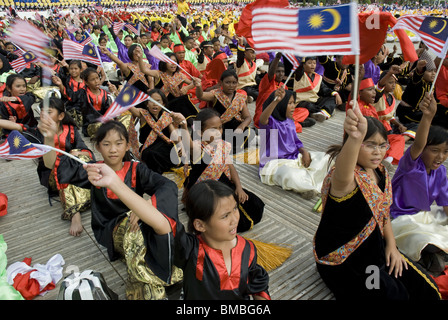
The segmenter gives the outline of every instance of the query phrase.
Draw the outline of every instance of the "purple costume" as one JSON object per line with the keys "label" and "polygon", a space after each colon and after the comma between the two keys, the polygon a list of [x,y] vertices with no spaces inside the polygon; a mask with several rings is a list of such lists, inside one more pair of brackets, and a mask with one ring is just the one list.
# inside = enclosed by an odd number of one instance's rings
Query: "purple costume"
{"label": "purple costume", "polygon": [[421,211],[430,211],[430,207],[434,201],[440,206],[448,206],[448,182],[446,174],[446,169],[442,164],[438,169],[432,170],[428,175],[423,160],[419,157],[413,161],[410,152],[410,147],[408,149],[400,160],[399,164],[392,181],[393,195],[393,203],[390,209],[391,218],[396,218],[402,215],[410,215],[415,214]]}
{"label": "purple costume", "polygon": [[379,83],[378,82],[380,78],[381,70],[379,66],[375,66],[371,59],[364,64],[365,75],[364,73],[364,78],[372,78],[373,81],[375,85]]}
{"label": "purple costume", "polygon": [[[285,117],[287,105],[288,100],[289,102],[290,91],[286,91],[287,97],[281,100],[274,110],[266,125],[260,124],[260,128],[259,132],[260,136],[260,150],[259,173],[266,163],[274,159],[297,159],[299,153],[299,149],[303,147],[303,144],[298,137],[296,132],[294,120]],[[264,109],[271,103],[275,95],[275,91],[268,98],[263,105]],[[276,134],[273,132],[277,132],[277,138]]]}

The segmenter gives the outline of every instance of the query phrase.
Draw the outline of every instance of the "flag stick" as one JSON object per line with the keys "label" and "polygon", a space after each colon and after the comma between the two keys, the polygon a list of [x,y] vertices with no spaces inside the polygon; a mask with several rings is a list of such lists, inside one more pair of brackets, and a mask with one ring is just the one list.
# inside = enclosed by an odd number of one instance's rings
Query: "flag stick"
{"label": "flag stick", "polygon": [[102,59],[100,55],[98,49],[98,45],[97,47],[94,43],[93,46],[95,47],[96,53],[100,61],[102,69],[103,69],[106,79],[107,82],[110,82],[107,74],[103,64]]}
{"label": "flag stick", "polygon": [[[294,73],[296,69],[292,69],[284,84],[284,88],[286,89],[287,87],[287,83],[291,77],[293,73]],[[275,102],[278,98],[277,95],[274,99]]]}
{"label": "flag stick", "polygon": [[[433,93],[434,87],[438,76],[442,65],[443,63],[443,59],[441,59],[439,65],[433,82],[432,83],[431,88],[429,92],[431,94]],[[446,53],[445,54],[446,56]]]}
{"label": "flag stick", "polygon": [[36,147],[43,146],[41,147],[45,149],[45,148],[53,150],[59,153],[61,153],[79,162],[84,165],[87,164],[87,163],[82,160],[71,154],[56,148],[46,145],[36,144],[32,144],[35,145]]}
{"label": "flag stick", "polygon": [[355,75],[354,84],[353,99],[354,103],[353,104],[353,109],[354,111],[357,104],[358,93],[359,75],[359,54],[358,54],[356,55],[355,56]]}

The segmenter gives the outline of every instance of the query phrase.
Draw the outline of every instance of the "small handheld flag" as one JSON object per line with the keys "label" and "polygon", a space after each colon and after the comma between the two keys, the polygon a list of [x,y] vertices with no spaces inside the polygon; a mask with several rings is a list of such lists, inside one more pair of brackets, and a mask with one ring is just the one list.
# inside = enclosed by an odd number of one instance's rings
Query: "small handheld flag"
{"label": "small handheld flag", "polygon": [[5,142],[0,145],[0,158],[11,160],[21,160],[39,158],[51,150],[44,145],[33,144],[29,141],[18,131],[14,130],[8,136]]}

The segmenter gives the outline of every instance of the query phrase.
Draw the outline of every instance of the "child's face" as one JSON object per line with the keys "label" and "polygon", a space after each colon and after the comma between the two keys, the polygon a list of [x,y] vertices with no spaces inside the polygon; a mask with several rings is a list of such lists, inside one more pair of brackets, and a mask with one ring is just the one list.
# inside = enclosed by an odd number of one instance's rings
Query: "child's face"
{"label": "child's face", "polygon": [[71,64],[69,67],[69,74],[72,76],[70,77],[76,78],[74,77],[79,77],[79,76],[81,72],[81,70],[78,65],[74,64]]}
{"label": "child's face", "polygon": [[25,94],[26,92],[26,84],[25,80],[18,78],[17,78],[12,84],[10,88],[7,89],[11,92],[11,96],[20,96]]}
{"label": "child's face", "polygon": [[133,39],[131,37],[127,36],[126,36],[124,40],[124,43],[126,47],[130,47],[133,43]]}
{"label": "child's face", "polygon": [[[155,103],[151,102],[153,101],[148,101],[147,104],[147,108],[150,113],[155,116],[158,116],[159,114],[162,109],[160,106]],[[161,96],[157,93],[153,93],[151,96],[151,98],[158,102],[159,104],[163,105],[163,101]]]}
{"label": "child's face", "polygon": [[175,53],[177,60],[177,61],[182,62],[185,58],[185,51],[179,51]]}
{"label": "child's face", "polygon": [[14,51],[14,46],[10,44],[9,43],[6,47],[6,51],[10,52],[11,53],[15,52]]}
{"label": "child's face", "polygon": [[393,93],[396,87],[396,81],[394,77],[390,77],[386,84],[384,88],[385,92],[392,93]]}
{"label": "child's face", "polygon": [[120,169],[123,159],[130,147],[128,143],[124,137],[120,133],[115,130],[110,130],[106,135],[104,139],[97,144],[96,147],[98,151],[102,156],[106,164],[116,171]]}
{"label": "child's face", "polygon": [[211,247],[219,247],[219,244],[225,241],[230,241],[234,240],[237,234],[237,228],[240,216],[238,208],[238,205],[233,196],[230,196],[219,199],[215,211],[208,222],[200,221],[200,227],[195,226],[201,233]]}
{"label": "child's face", "polygon": [[249,61],[254,61],[256,57],[255,51],[251,49],[246,49],[245,54],[245,58]]}
{"label": "child's face", "polygon": [[205,46],[203,50],[205,55],[210,56],[212,56],[214,52],[213,46]]}
{"label": "child's face", "polygon": [[304,63],[304,72],[307,73],[313,73],[315,72],[316,64],[316,60],[310,59]]}
{"label": "child's face", "polygon": [[65,113],[63,112],[59,113],[59,112],[57,109],[53,108],[49,107],[51,108],[48,108],[48,116],[57,124],[58,124],[64,119]]}
{"label": "child's face", "polygon": [[290,119],[294,120],[293,115],[296,107],[296,103],[293,96],[291,96],[288,102],[288,104],[286,112],[286,117]]}
{"label": "child's face", "polygon": [[434,82],[436,73],[436,71],[434,68],[433,70],[427,71],[424,72],[423,79],[427,82]]}
{"label": "child's face", "polygon": [[167,48],[169,44],[169,41],[166,39],[162,39],[164,40],[161,40],[160,44],[162,48]]}
{"label": "child's face", "polygon": [[201,128],[202,132],[202,141],[210,143],[217,140],[220,140],[222,136],[223,128],[221,119],[217,116],[216,116],[209,119],[203,124],[203,128]]}
{"label": "child's face", "polygon": [[387,141],[385,141],[383,137],[378,133],[376,133],[370,137],[363,142],[358,155],[358,164],[365,169],[376,169],[382,161],[387,151],[388,147]]}
{"label": "child's face", "polygon": [[100,88],[101,82],[98,73],[95,72],[94,74],[92,71],[88,77],[86,83],[87,86],[92,90],[97,90]]}
{"label": "child's face", "polygon": [[221,83],[222,85],[222,89],[225,94],[233,94],[235,91],[237,87],[238,83],[238,79],[237,79],[233,76],[229,76],[225,78],[224,78]]}
{"label": "child's face", "polygon": [[217,41],[213,43],[213,48],[215,52],[221,51],[220,50],[220,43],[221,42]]}
{"label": "child's face", "polygon": [[[176,64],[168,63],[167,64],[167,71],[174,73],[177,69],[177,65]],[[177,63],[177,59],[176,56],[170,56],[170,59]]]}
{"label": "child's face", "polygon": [[371,87],[370,87],[360,90],[359,95],[361,100],[365,102],[365,103],[372,104],[375,102],[376,92],[375,87],[373,86]]}
{"label": "child's face", "polygon": [[428,172],[431,170],[435,170],[439,168],[448,157],[448,143],[444,143],[437,145],[430,145],[425,147],[421,155],[421,159],[422,159]]}
{"label": "child's face", "polygon": [[285,71],[284,67],[277,67],[277,69],[275,73],[275,80],[279,82],[283,81],[284,75],[285,75]]}

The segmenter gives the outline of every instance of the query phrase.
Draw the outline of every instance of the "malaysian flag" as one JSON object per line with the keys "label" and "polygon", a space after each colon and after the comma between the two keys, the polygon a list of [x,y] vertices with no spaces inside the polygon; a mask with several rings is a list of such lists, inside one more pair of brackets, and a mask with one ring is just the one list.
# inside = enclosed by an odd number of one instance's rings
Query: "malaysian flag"
{"label": "malaysian flag", "polygon": [[37,144],[33,144],[26,139],[22,134],[15,130],[8,135],[8,136],[5,142],[0,145],[0,158],[11,160],[21,160],[38,158],[42,156],[52,150],[45,145]]}
{"label": "malaysian flag", "polygon": [[88,32],[85,32],[83,35],[83,36],[81,40],[80,44],[84,46],[88,44],[93,41],[93,39]]}
{"label": "malaysian flag", "polygon": [[252,29],[252,34],[254,45],[254,49],[258,52],[262,52],[277,51],[293,53],[301,56],[346,54],[359,54],[359,39],[357,10],[355,2],[350,4],[327,7],[323,7],[298,9],[294,8],[262,7],[253,10]]}
{"label": "malaysian flag", "polygon": [[116,22],[118,23],[113,23],[113,28],[114,34],[117,34],[119,30],[120,30],[127,24],[123,22]]}
{"label": "malaysian flag", "polygon": [[111,105],[104,115],[98,120],[103,123],[109,120],[113,119],[129,109],[130,108],[139,104],[149,99],[149,95],[138,89],[135,86],[127,84],[120,92],[116,99]]}
{"label": "malaysian flag", "polygon": [[298,67],[300,64],[298,60],[295,55],[294,55],[290,53],[284,53],[283,55],[285,56],[292,65],[292,71],[295,71]]}
{"label": "malaysian flag", "polygon": [[21,56],[10,63],[14,70],[18,73],[22,72],[26,67],[28,63],[29,63],[33,62],[37,60],[37,58],[31,51],[27,51],[29,52],[26,52]]}
{"label": "malaysian flag", "polygon": [[84,46],[71,40],[65,39],[63,42],[63,55],[65,60],[80,60],[91,63],[96,65],[101,66],[101,61],[96,52],[94,45],[88,44]]}
{"label": "malaysian flag", "polygon": [[159,46],[152,46],[154,47],[149,50],[150,55],[159,60],[168,63],[177,65],[179,68],[183,70],[186,74],[190,76],[190,78],[193,78],[188,72],[177,63],[171,59],[161,51],[158,47]]}
{"label": "malaysian flag", "polygon": [[9,38],[16,44],[26,51],[31,51],[43,64],[50,65],[51,63],[49,56],[49,48],[50,38],[42,32],[42,31],[31,24],[25,21],[20,20],[11,25],[10,34]]}
{"label": "malaysian flag", "polygon": [[134,33],[134,34],[139,35],[140,25],[140,24],[139,22],[137,27],[130,23],[128,23],[125,25],[127,29]]}
{"label": "malaysian flag", "polygon": [[420,37],[424,44],[436,54],[440,58],[444,59],[448,48],[448,30],[447,25],[448,19],[439,17],[411,15],[406,15],[397,19],[397,22],[392,30],[399,29],[403,29],[408,30]]}

